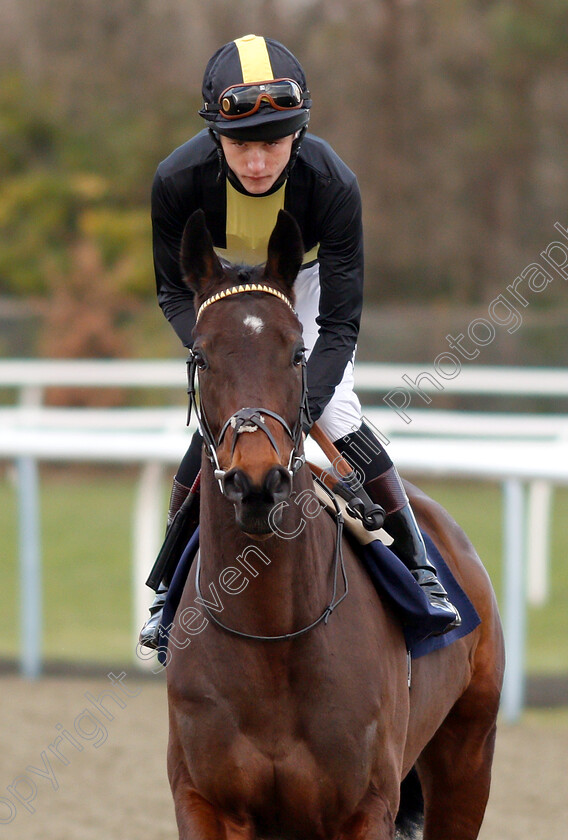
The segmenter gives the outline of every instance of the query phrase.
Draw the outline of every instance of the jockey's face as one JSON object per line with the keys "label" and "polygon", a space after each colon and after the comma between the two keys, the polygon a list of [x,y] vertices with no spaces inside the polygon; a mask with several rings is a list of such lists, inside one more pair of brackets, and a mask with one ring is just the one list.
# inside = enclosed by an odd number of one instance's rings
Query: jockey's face
{"label": "jockey's face", "polygon": [[240,141],[221,135],[220,139],[227,164],[248,193],[260,195],[270,190],[282,173],[290,159],[294,135],[290,135],[270,142],[260,141]]}

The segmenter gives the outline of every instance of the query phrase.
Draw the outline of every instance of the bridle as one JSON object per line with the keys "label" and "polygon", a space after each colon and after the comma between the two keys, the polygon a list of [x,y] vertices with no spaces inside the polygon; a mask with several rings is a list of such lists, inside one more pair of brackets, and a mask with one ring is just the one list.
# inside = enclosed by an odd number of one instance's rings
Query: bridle
{"label": "bridle", "polygon": [[[199,359],[192,349],[187,360],[188,372],[188,393],[189,401],[187,425],[190,421],[192,410],[194,410],[203,439],[207,456],[212,464],[215,478],[218,482],[221,492],[225,494],[223,481],[226,471],[221,468],[216,451],[221,445],[228,429],[234,428],[231,456],[234,452],[239,434],[258,430],[264,433],[280,458],[280,451],[272,433],[264,421],[267,416],[277,420],[294,443],[286,468],[291,477],[306,463],[302,445],[304,427],[309,428],[311,421],[308,404],[306,362],[305,355],[301,358],[302,380],[302,390],[298,418],[291,429],[284,418],[272,410],[261,407],[243,407],[236,411],[223,425],[217,437],[212,432],[203,407],[198,402],[196,394],[196,375]],[[214,303],[234,295],[249,292],[262,292],[276,297],[282,301],[296,314],[291,302],[282,292],[268,285],[254,283],[235,286],[217,293],[204,301],[198,310],[196,323],[207,308]]]}
{"label": "bridle", "polygon": [[[228,427],[235,429],[231,452],[235,449],[239,432],[260,430],[265,433],[276,452],[280,456],[278,447],[270,430],[264,422],[264,416],[272,417],[280,423],[294,443],[287,468],[291,477],[306,463],[302,445],[304,424],[308,429],[311,425],[307,396],[306,359],[302,355],[302,389],[299,413],[293,428],[277,413],[265,408],[241,408],[224,423],[217,438],[213,435],[202,406],[198,405],[196,394],[196,373],[198,362],[195,353],[191,349],[188,360],[188,392],[189,398],[188,425],[194,408],[204,442],[207,455],[213,466],[214,475],[224,496],[223,478],[226,472],[220,468],[216,449],[221,445]],[[325,492],[330,496],[335,509],[336,526],[337,530],[333,564],[333,588],[330,602],[317,619],[297,631],[271,636],[251,634],[232,628],[220,621],[208,607],[202,596],[200,586],[201,559],[198,551],[195,583],[197,594],[210,620],[221,629],[240,638],[264,642],[292,640],[312,630],[322,622],[326,625],[332,612],[347,596],[349,588],[342,550],[343,517],[337,502],[326,486],[314,476]],[[260,291],[278,297],[296,314],[288,298],[276,289],[263,284],[243,284],[217,293],[205,301],[198,310],[196,322],[206,308],[217,301],[233,295],[251,291]],[[338,577],[340,568],[343,582],[343,593],[337,597]]]}

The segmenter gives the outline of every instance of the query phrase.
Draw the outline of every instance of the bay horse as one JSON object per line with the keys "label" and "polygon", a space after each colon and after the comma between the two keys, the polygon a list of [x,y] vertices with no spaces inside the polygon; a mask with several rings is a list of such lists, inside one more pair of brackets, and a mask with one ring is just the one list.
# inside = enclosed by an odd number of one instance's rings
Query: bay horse
{"label": "bay horse", "polygon": [[198,371],[200,419],[205,441],[201,477],[200,554],[191,569],[177,614],[187,638],[172,649],[167,674],[170,733],[167,762],[180,840],[383,840],[394,837],[402,781],[411,771],[418,774],[424,802],[424,840],[473,840],[478,836],[488,796],[503,667],[503,644],[496,603],[489,579],[468,538],[444,510],[416,488],[406,485],[415,512],[476,608],[482,623],[466,637],[414,661],[409,690],[406,648],[400,624],[378,593],[346,540],[339,544],[337,526],[328,514],[312,515],[302,501],[313,495],[312,475],[302,456],[302,406],[305,402],[305,372],[301,326],[293,310],[293,284],[302,260],[301,234],[293,218],[281,210],[269,243],[267,265],[248,268],[225,265],[217,258],[201,210],[189,218],[183,237],[181,262],[198,309],[191,359]]}

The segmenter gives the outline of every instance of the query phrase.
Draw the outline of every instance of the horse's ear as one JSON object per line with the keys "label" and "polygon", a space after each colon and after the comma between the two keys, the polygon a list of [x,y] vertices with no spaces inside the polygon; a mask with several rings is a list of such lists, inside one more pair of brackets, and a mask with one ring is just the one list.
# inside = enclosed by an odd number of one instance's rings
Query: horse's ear
{"label": "horse's ear", "polygon": [[301,267],[304,254],[304,248],[300,229],[294,217],[286,211],[280,210],[278,214],[276,225],[270,237],[268,245],[268,256],[264,273],[266,278],[283,282],[288,292],[291,291],[294,282]]}
{"label": "horse's ear", "polygon": [[198,209],[190,216],[185,226],[182,238],[180,260],[185,282],[199,295],[212,281],[219,279],[223,276],[223,270],[220,262],[214,250],[211,236],[206,226],[204,210]]}

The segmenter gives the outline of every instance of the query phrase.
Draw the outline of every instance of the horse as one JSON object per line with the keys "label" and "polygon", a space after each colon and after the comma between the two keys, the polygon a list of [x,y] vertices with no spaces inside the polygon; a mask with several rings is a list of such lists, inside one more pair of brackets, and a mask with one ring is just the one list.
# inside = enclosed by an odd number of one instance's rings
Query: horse
{"label": "horse", "polygon": [[199,554],[191,568],[176,616],[177,639],[166,669],[170,731],[167,764],[180,840],[384,840],[395,837],[397,814],[404,817],[400,784],[417,773],[423,795],[423,840],[473,840],[478,836],[488,797],[503,667],[503,641],[495,598],[486,572],[465,534],[443,509],[411,484],[407,488],[417,519],[428,532],[482,619],[472,633],[415,661],[409,690],[407,651],[400,622],[376,590],[333,517],[315,512],[312,474],[303,456],[306,385],[302,330],[293,308],[293,286],[304,252],[296,220],[281,210],[269,241],[266,264],[252,268],[225,264],[217,256],[201,210],[188,219],[182,240],[181,263],[185,280],[194,293],[197,316],[191,360],[199,379],[199,411],[204,440],[201,483]]}

